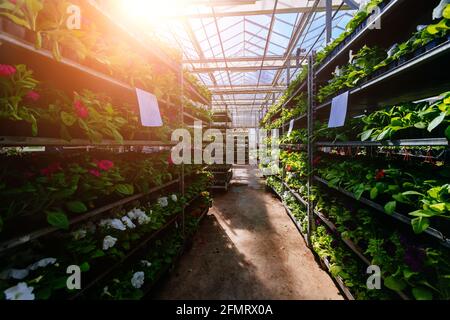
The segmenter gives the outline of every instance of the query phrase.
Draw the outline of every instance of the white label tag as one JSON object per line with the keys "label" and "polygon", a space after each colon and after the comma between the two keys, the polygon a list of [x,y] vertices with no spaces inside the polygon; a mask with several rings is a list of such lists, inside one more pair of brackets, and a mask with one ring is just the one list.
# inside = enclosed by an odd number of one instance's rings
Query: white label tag
{"label": "white label tag", "polygon": [[334,98],[333,97],[331,111],[328,126],[328,128],[334,128],[341,127],[345,125],[346,117],[347,113],[348,103],[349,92],[348,91],[344,93]]}
{"label": "white label tag", "polygon": [[163,124],[156,96],[150,93],[140,89],[136,88],[136,92],[140,111],[141,124],[145,127],[161,127]]}
{"label": "white label tag", "polygon": [[293,130],[294,122],[295,120],[294,119],[290,121],[290,124],[288,132],[288,137],[290,136]]}

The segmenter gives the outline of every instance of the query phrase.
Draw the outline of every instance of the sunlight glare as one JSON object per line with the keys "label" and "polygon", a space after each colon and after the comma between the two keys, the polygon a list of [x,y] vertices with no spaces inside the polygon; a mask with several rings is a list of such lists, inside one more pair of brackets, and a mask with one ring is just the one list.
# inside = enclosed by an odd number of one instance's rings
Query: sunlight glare
{"label": "sunlight glare", "polygon": [[130,18],[144,20],[154,20],[163,19],[169,16],[175,16],[183,8],[186,3],[186,0],[122,0],[122,6],[125,12]]}

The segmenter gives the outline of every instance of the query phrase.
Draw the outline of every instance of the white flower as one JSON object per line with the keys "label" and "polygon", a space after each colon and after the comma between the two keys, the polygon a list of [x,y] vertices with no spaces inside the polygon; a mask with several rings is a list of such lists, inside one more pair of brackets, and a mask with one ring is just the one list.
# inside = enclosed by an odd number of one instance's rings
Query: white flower
{"label": "white flower", "polygon": [[142,287],[144,283],[145,277],[145,276],[144,272],[140,271],[140,272],[135,272],[131,280],[131,283],[134,288],[138,289]]}
{"label": "white flower", "polygon": [[151,221],[149,217],[145,214],[144,214],[138,217],[138,224],[142,225],[147,224]]}
{"label": "white flower", "polygon": [[103,295],[109,296],[112,297],[111,293],[109,291],[109,287],[107,286],[106,285],[103,289]]}
{"label": "white flower", "polygon": [[130,218],[126,216],[123,216],[125,217],[121,217],[123,218],[121,219],[124,224],[130,229],[132,229],[136,228],[136,225],[132,222]]}
{"label": "white flower", "polygon": [[41,259],[41,260],[33,264],[28,267],[29,270],[33,270],[33,271],[39,268],[44,268],[48,266],[48,265],[52,265],[56,263],[57,260],[54,258],[44,258],[46,259]]}
{"label": "white flower", "polygon": [[35,295],[33,293],[34,288],[32,287],[28,287],[27,284],[22,282],[13,287],[10,288],[4,291],[5,296],[6,300],[33,300],[35,299]]}
{"label": "white flower", "polygon": [[7,269],[9,270],[4,270],[4,271],[0,273],[0,279],[5,280],[10,279],[21,280],[25,278],[29,275],[29,270],[27,269]]}
{"label": "white flower", "polygon": [[141,260],[141,264],[145,267],[151,267],[152,264],[148,261],[146,260]]}
{"label": "white flower", "polygon": [[168,199],[167,197],[163,197],[158,199],[158,204],[162,207],[167,207],[168,205]]}
{"label": "white flower", "polygon": [[72,236],[74,239],[75,240],[79,240],[85,238],[87,234],[87,231],[84,229],[81,229],[77,230],[73,232],[72,231]]}
{"label": "white flower", "polygon": [[131,219],[133,220],[138,218],[138,214],[137,212],[138,208],[137,210],[136,208],[132,210],[127,213],[127,216]]}
{"label": "white flower", "polygon": [[177,202],[178,199],[176,195],[174,193],[171,197],[172,201]]}
{"label": "white flower", "polygon": [[126,230],[126,227],[121,220],[117,219],[112,219],[109,225],[109,227],[110,227],[117,230],[124,231]]}
{"label": "white flower", "polygon": [[118,239],[110,236],[106,236],[103,241],[103,250],[107,250],[111,248],[116,244],[117,240]]}

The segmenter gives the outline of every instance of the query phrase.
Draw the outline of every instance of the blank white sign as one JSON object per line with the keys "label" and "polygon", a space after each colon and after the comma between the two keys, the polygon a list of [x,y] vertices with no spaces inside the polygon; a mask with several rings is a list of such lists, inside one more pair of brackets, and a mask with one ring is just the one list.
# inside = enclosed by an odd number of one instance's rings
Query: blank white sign
{"label": "blank white sign", "polygon": [[328,126],[328,128],[334,128],[341,127],[345,125],[346,117],[347,113],[348,103],[349,92],[348,91],[344,93],[334,98],[333,97],[331,111]]}
{"label": "blank white sign", "polygon": [[141,124],[145,127],[161,127],[163,124],[159,108],[158,102],[156,96],[150,93],[140,89],[136,88],[136,92],[140,111]]}

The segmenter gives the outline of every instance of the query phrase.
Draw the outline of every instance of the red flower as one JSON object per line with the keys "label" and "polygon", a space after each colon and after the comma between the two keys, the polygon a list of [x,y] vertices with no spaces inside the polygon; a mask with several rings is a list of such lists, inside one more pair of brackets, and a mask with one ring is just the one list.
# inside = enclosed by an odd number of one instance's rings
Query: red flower
{"label": "red flower", "polygon": [[286,166],[286,171],[291,172],[292,171],[292,167],[289,165]]}
{"label": "red flower", "polygon": [[103,170],[104,171],[108,171],[114,167],[114,163],[112,161],[108,160],[100,160],[102,161],[96,162],[99,169]]}
{"label": "red flower", "polygon": [[34,91],[31,91],[27,93],[26,96],[27,99],[32,101],[35,102],[39,100],[40,98],[40,97],[39,93],[38,93]]}
{"label": "red flower", "polygon": [[171,153],[170,155],[169,153],[168,160],[167,159],[169,166],[172,166],[174,163],[172,159]]}
{"label": "red flower", "polygon": [[52,164],[51,164],[46,168],[40,170],[41,174],[48,177],[57,172],[62,170],[61,164],[57,162]]}
{"label": "red flower", "polygon": [[82,119],[86,119],[89,115],[89,111],[85,105],[80,100],[76,100],[74,103],[74,107],[77,115]]}
{"label": "red flower", "polygon": [[0,76],[5,77],[11,76],[17,72],[16,68],[14,66],[8,65],[0,64]]}
{"label": "red flower", "polygon": [[385,177],[385,172],[382,168],[381,170],[378,170],[375,176],[375,179],[378,181]]}
{"label": "red flower", "polygon": [[95,169],[91,169],[90,171],[89,169],[89,173],[92,175],[96,177],[100,177],[101,174],[99,173],[101,172]]}

